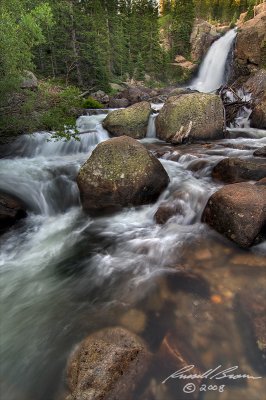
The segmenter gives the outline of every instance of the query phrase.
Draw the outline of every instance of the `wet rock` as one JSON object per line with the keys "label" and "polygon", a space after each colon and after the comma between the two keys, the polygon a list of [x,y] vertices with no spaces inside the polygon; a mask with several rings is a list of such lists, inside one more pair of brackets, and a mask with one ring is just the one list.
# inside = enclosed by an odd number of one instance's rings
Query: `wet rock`
{"label": "wet rock", "polygon": [[146,136],[149,118],[151,111],[150,104],[147,102],[142,102],[133,105],[125,109],[121,110],[116,110],[109,113],[103,122],[103,127],[109,131],[113,136],[119,136],[126,135],[138,139],[144,138]]}
{"label": "wet rock", "polygon": [[258,185],[264,185],[265,187],[266,183],[266,178],[264,178],[260,180],[255,184]]}
{"label": "wet rock", "polygon": [[2,233],[17,222],[19,220],[26,217],[27,215],[25,205],[18,199],[8,194],[0,192],[0,234]]}
{"label": "wet rock", "polygon": [[255,157],[266,157],[266,146],[265,146],[261,148],[256,150],[253,154]]}
{"label": "wet rock", "polygon": [[232,257],[230,261],[233,265],[240,266],[247,266],[251,268],[258,267],[258,268],[262,267],[266,267],[266,257],[248,253],[249,254],[244,253],[246,254],[239,254]]}
{"label": "wet rock", "polygon": [[202,220],[219,232],[242,247],[249,247],[256,242],[261,241],[264,232],[266,221],[266,189],[264,185],[259,186],[246,183],[239,183],[237,184],[227,185],[212,195],[209,200],[203,213]]}
{"label": "wet rock", "polygon": [[[262,129],[266,128],[266,69],[261,69],[251,76],[244,85],[244,90],[252,94],[252,112],[250,117],[251,119],[251,126],[257,128]],[[266,46],[265,51],[266,53]]]}
{"label": "wet rock", "polygon": [[112,108],[125,108],[129,106],[129,102],[128,99],[123,98],[119,99],[115,98],[111,98],[109,103],[109,107]]}
{"label": "wet rock", "polygon": [[108,328],[93,334],[86,338],[78,347],[70,358],[67,369],[68,385],[71,393],[65,400],[112,400],[123,399],[134,400],[134,392],[139,382],[148,368],[150,356],[143,342],[137,336],[122,328],[117,327],[113,328]]}
{"label": "wet rock", "polygon": [[144,331],[146,324],[146,316],[142,311],[135,309],[131,309],[123,315],[122,316],[120,320],[120,324],[124,327],[135,333],[140,333]]}
{"label": "wet rock", "polygon": [[223,137],[224,117],[223,105],[219,96],[211,94],[192,93],[179,96],[174,96],[169,98],[160,112],[156,120],[156,124],[157,136],[161,139],[174,144],[182,143],[184,141],[197,141],[209,139],[218,139]]}
{"label": "wet rock", "polygon": [[137,140],[124,136],[100,143],[93,152],[91,156],[81,168],[77,178],[77,182],[80,190],[81,200],[83,207],[86,211],[95,211],[105,209],[109,210],[118,209],[125,206],[147,204],[155,201],[168,184],[169,178],[165,170],[159,161],[152,155]]}
{"label": "wet rock", "polygon": [[162,225],[166,223],[170,218],[177,214],[182,214],[183,211],[181,205],[179,204],[175,204],[168,202],[167,203],[161,204],[154,216],[156,223]]}
{"label": "wet rock", "polygon": [[259,160],[251,160],[236,158],[225,158],[218,163],[214,168],[212,172],[212,178],[222,181],[226,183],[234,183],[252,180],[256,181],[266,177],[266,162]]}
{"label": "wet rock", "polygon": [[[237,312],[241,311],[241,325],[245,326],[245,329],[240,331],[245,335],[244,339],[249,341],[248,350],[253,350],[253,354],[248,354],[252,356],[252,359],[255,363],[255,368],[259,369],[263,368],[263,372],[266,373],[266,314],[265,291],[265,287],[256,287],[248,290],[244,290],[237,295],[236,300],[236,306]],[[259,366],[256,356],[260,357],[261,364]],[[253,339],[253,347],[250,349],[250,343]]]}

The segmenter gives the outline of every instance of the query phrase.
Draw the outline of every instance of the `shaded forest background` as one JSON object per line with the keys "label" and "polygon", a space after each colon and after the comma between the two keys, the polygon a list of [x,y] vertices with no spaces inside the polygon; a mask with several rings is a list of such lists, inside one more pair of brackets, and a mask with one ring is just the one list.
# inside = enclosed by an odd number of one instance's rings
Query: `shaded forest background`
{"label": "shaded forest background", "polygon": [[[52,89],[55,83],[65,87],[67,91],[60,93],[60,102],[64,106],[53,115],[45,113],[42,125],[53,129],[56,120],[61,121],[70,105],[75,104],[79,90],[95,91],[101,89],[108,93],[112,92],[110,82],[122,82],[129,79],[144,80],[149,76],[149,85],[158,84],[166,85],[173,82],[178,82],[178,68],[173,72],[171,64],[176,54],[184,55],[188,60],[190,56],[190,36],[195,18],[234,25],[241,12],[248,11],[247,18],[253,18],[253,6],[263,1],[254,0],[167,0],[86,0],[1,0],[0,11],[1,19],[0,32],[0,110],[4,115],[6,107],[13,110],[14,101],[10,103],[10,96],[18,92],[19,82],[27,70],[33,71],[42,82],[42,98],[37,98],[33,93],[23,107],[29,110],[36,102],[40,104],[47,98],[48,102],[45,107],[54,107],[53,100],[56,90]],[[1,118],[0,129],[17,131],[21,122],[9,117],[8,127]],[[161,43],[161,31],[167,31],[170,46],[167,50]],[[31,130],[30,126],[23,129]]]}

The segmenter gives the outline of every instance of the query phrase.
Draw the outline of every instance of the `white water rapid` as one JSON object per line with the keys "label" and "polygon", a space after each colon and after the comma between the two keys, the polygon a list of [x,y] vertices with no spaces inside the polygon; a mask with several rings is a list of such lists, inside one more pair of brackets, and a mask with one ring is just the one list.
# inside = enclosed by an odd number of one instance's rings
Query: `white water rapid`
{"label": "white water rapid", "polygon": [[[27,204],[28,216],[0,237],[0,268],[1,320],[0,350],[1,366],[0,392],[3,400],[55,400],[64,398],[64,373],[68,357],[74,346],[89,333],[110,325],[120,325],[120,315],[139,301],[141,313],[147,309],[148,321],[146,332],[149,344],[159,340],[162,330],[167,328],[175,293],[164,307],[164,300],[157,296],[145,306],[144,298],[153,286],[156,278],[170,271],[170,267],[188,265],[196,246],[204,246],[208,249],[218,249],[213,263],[220,262],[226,254],[228,264],[228,250],[238,255],[236,246],[216,242],[218,235],[201,223],[201,214],[210,195],[221,186],[210,178],[213,165],[223,158],[229,156],[250,157],[255,149],[266,145],[266,138],[250,139],[229,139],[214,144],[212,148],[198,145],[184,145],[174,149],[158,141],[152,143],[142,140],[154,153],[161,152],[160,161],[170,176],[170,184],[155,204],[126,209],[116,214],[94,218],[85,215],[80,207],[76,176],[81,165],[89,156],[96,145],[110,137],[100,124],[106,114],[79,117],[77,124],[80,131],[80,141],[48,141],[50,133],[38,133],[23,136],[2,153],[0,160],[0,190],[17,196]],[[175,204],[179,211],[163,225],[156,224],[154,216],[161,203],[166,201]],[[154,139],[155,132],[154,121],[156,114],[152,114],[147,135]],[[188,259],[184,254],[184,248],[189,243],[190,247]],[[218,326],[217,336],[226,343],[227,337],[222,337]],[[161,371],[161,380],[167,375],[165,371]],[[191,309],[186,314],[197,313]],[[164,293],[163,285],[158,292]],[[176,324],[177,312],[172,326]],[[220,271],[224,271],[225,266],[221,265]],[[164,400],[175,398],[165,396]]]}
{"label": "white water rapid", "polygon": [[214,42],[210,48],[206,56],[203,61],[198,74],[198,77],[195,78],[190,87],[199,91],[208,93],[216,90],[225,83],[225,68],[229,53],[231,49],[232,45],[237,33],[235,29],[229,31],[223,36]]}

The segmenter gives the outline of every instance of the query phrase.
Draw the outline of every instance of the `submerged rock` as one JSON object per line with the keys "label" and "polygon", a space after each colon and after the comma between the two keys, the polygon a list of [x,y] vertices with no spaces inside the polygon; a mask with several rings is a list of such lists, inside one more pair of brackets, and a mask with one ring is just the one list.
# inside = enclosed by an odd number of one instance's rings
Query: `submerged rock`
{"label": "submerged rock", "polygon": [[150,355],[141,339],[137,336],[122,328],[117,327],[113,328],[107,328],[91,335],[80,344],[69,360],[67,372],[68,378],[68,385],[71,393],[65,400],[111,400],[124,399],[131,400],[135,399],[134,392],[139,382],[142,378],[147,369],[150,359]]}
{"label": "submerged rock", "polygon": [[212,172],[212,177],[226,183],[234,183],[252,180],[256,181],[266,177],[266,162],[259,160],[251,160],[236,158],[225,158],[218,163],[214,168]]}
{"label": "submerged rock", "polygon": [[103,122],[103,127],[109,131],[113,136],[119,136],[126,135],[138,139],[144,138],[146,136],[149,118],[151,112],[151,108],[149,102],[142,102],[133,105],[125,109],[120,110],[116,110],[109,113]]}
{"label": "submerged rock", "polygon": [[147,319],[145,314],[143,311],[136,309],[130,309],[132,310],[128,310],[125,314],[124,313],[120,319],[120,324],[124,327],[137,334],[139,334],[144,331],[147,322],[146,319]]}
{"label": "submerged rock", "polygon": [[26,217],[27,215],[25,205],[18,199],[8,194],[0,192],[0,234],[2,233],[17,222],[19,220]]}
{"label": "submerged rock", "polygon": [[263,238],[266,221],[266,187],[263,185],[254,185],[247,183],[237,183],[239,184],[226,185],[211,196],[207,204],[203,213],[202,220],[219,232],[242,247],[249,247],[253,244],[258,242]]}
{"label": "submerged rock", "polygon": [[114,138],[99,144],[93,152],[91,156],[81,168],[78,175],[77,182],[80,190],[81,200],[84,210],[89,211],[107,209],[107,210],[118,209],[125,206],[131,206],[151,203],[155,201],[168,184],[169,178],[165,170],[159,161],[152,155],[137,140],[124,136],[119,138]]}
{"label": "submerged rock", "polygon": [[219,96],[211,94],[193,93],[177,96],[170,97],[160,112],[156,120],[157,136],[161,139],[174,144],[181,143],[186,140],[191,141],[198,141],[208,139],[218,139],[223,137],[224,123],[224,114],[223,103]]}
{"label": "submerged rock", "polygon": [[202,381],[203,380],[199,377],[194,378],[193,381],[194,386],[192,391],[186,393],[183,390],[187,382],[184,381],[183,385],[181,384],[177,384],[176,379],[171,378],[171,375],[176,371],[183,369],[187,371],[183,374],[191,375],[195,375],[200,376],[200,370],[194,365],[197,365],[193,356],[193,351],[185,345],[177,336],[174,332],[168,332],[165,336],[160,347],[157,357],[158,357],[158,362],[161,367],[165,373],[165,378],[162,383],[171,388],[175,390],[178,399],[183,400],[187,399],[192,400],[197,400],[199,397],[200,386]]}
{"label": "submerged rock", "polygon": [[[239,293],[236,298],[236,307],[238,314],[240,312],[242,318],[241,323],[244,329],[241,329],[244,335],[244,339],[248,340],[248,347],[249,353],[248,355],[252,357],[252,361],[256,364],[253,366],[257,369],[263,368],[264,372],[266,372],[266,316],[265,293],[265,287],[261,286],[248,290],[244,290]],[[260,360],[256,356],[260,357]]]}
{"label": "submerged rock", "polygon": [[180,212],[182,212],[182,209],[179,209],[177,206],[170,203],[165,203],[161,205],[160,206],[154,216],[156,223],[162,225],[166,223],[169,219],[175,215]]}

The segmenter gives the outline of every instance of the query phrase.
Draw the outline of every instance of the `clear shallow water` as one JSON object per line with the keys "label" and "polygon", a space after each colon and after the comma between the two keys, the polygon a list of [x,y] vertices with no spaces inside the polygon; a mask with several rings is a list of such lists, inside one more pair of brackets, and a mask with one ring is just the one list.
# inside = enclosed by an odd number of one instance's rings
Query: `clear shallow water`
{"label": "clear shallow water", "polygon": [[[210,179],[212,166],[227,155],[250,157],[254,149],[266,145],[266,136],[255,139],[228,139],[217,142],[213,146],[187,145],[176,147],[181,155],[177,161],[171,161],[166,152],[160,160],[171,178],[170,185],[154,205],[128,209],[116,214],[99,218],[90,218],[81,211],[75,179],[78,169],[87,158],[97,143],[108,138],[97,118],[92,133],[82,133],[80,142],[46,142],[47,134],[37,134],[21,138],[0,161],[0,189],[16,194],[23,199],[30,209],[29,216],[0,238],[0,251],[1,331],[1,392],[4,400],[56,400],[64,386],[64,371],[67,359],[74,345],[91,332],[106,326],[122,324],[121,317],[131,309],[138,309],[145,317],[145,326],[137,332],[146,340],[152,351],[157,352],[160,341],[170,329],[186,347],[192,347],[197,354],[198,362],[209,368],[219,361],[225,364],[239,363],[244,370],[255,373],[247,355],[234,319],[233,299],[238,290],[257,282],[265,286],[265,274],[260,265],[266,253],[265,243],[245,253],[200,222],[201,214],[209,196],[220,187]],[[162,202],[172,201],[178,196],[183,211],[161,226],[154,223],[154,214]],[[252,381],[244,393],[241,387],[231,389],[220,397],[209,394],[207,399],[238,399],[255,400],[265,387],[262,381],[256,387]],[[217,305],[210,300],[207,292],[199,290],[199,286],[178,278],[185,267],[192,270],[208,282],[211,292],[222,297],[222,304]],[[147,385],[156,380],[157,399],[162,389],[161,382],[167,375],[167,368],[154,368],[150,373]],[[168,400],[175,399],[172,388],[166,388],[161,398]],[[87,117],[79,127],[85,131],[94,122]],[[241,144],[253,148],[243,150],[232,148]],[[134,330],[136,320],[128,328]],[[155,141],[156,146],[164,146],[161,142]],[[251,265],[245,265],[249,256]]]}

